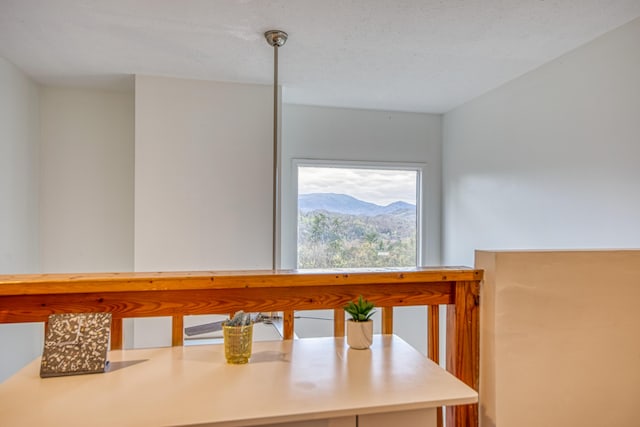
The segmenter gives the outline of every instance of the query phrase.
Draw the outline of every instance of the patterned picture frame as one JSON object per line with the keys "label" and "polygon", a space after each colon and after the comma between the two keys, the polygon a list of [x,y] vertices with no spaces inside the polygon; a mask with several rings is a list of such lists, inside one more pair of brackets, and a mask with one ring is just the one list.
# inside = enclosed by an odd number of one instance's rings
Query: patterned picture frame
{"label": "patterned picture frame", "polygon": [[112,317],[111,313],[67,313],[49,315],[45,339],[40,374],[41,378],[106,372],[107,358],[110,342],[110,334]]}

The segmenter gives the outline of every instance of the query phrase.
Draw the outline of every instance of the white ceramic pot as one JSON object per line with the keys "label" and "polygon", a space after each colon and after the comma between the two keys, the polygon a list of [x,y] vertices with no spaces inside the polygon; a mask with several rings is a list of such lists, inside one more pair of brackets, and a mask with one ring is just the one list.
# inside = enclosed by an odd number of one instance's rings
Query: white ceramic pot
{"label": "white ceramic pot", "polygon": [[364,322],[356,322],[352,320],[347,320],[347,342],[350,347],[354,349],[366,349],[370,347],[372,343],[373,333],[373,321],[369,320]]}

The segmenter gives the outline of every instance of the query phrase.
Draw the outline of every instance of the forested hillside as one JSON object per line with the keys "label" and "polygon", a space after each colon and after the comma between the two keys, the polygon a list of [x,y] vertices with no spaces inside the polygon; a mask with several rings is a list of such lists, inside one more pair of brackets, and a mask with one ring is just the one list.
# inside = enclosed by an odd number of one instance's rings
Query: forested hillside
{"label": "forested hillside", "polygon": [[[332,194],[314,194],[305,196],[300,204],[298,238],[298,268],[389,267],[416,266],[416,206],[403,202],[396,202],[386,206],[382,206],[360,201],[349,196]],[[339,212],[331,211],[332,207]]]}

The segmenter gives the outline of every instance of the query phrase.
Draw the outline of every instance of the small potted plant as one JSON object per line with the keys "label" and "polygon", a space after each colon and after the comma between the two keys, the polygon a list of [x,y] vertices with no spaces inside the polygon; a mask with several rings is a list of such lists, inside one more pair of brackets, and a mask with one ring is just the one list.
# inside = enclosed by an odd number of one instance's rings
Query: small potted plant
{"label": "small potted plant", "polygon": [[350,347],[354,349],[366,349],[371,346],[373,337],[373,322],[370,317],[375,313],[373,304],[366,300],[360,295],[356,302],[350,301],[343,309],[352,316],[347,322],[347,342]]}

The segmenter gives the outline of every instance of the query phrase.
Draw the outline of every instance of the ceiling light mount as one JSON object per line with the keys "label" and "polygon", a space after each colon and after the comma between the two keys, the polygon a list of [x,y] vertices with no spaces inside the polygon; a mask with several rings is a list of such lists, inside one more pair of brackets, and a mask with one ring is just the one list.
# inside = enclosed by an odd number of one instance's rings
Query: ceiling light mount
{"label": "ceiling light mount", "polygon": [[282,47],[286,42],[288,38],[288,34],[286,32],[279,30],[270,30],[263,33],[269,45],[273,47]]}

